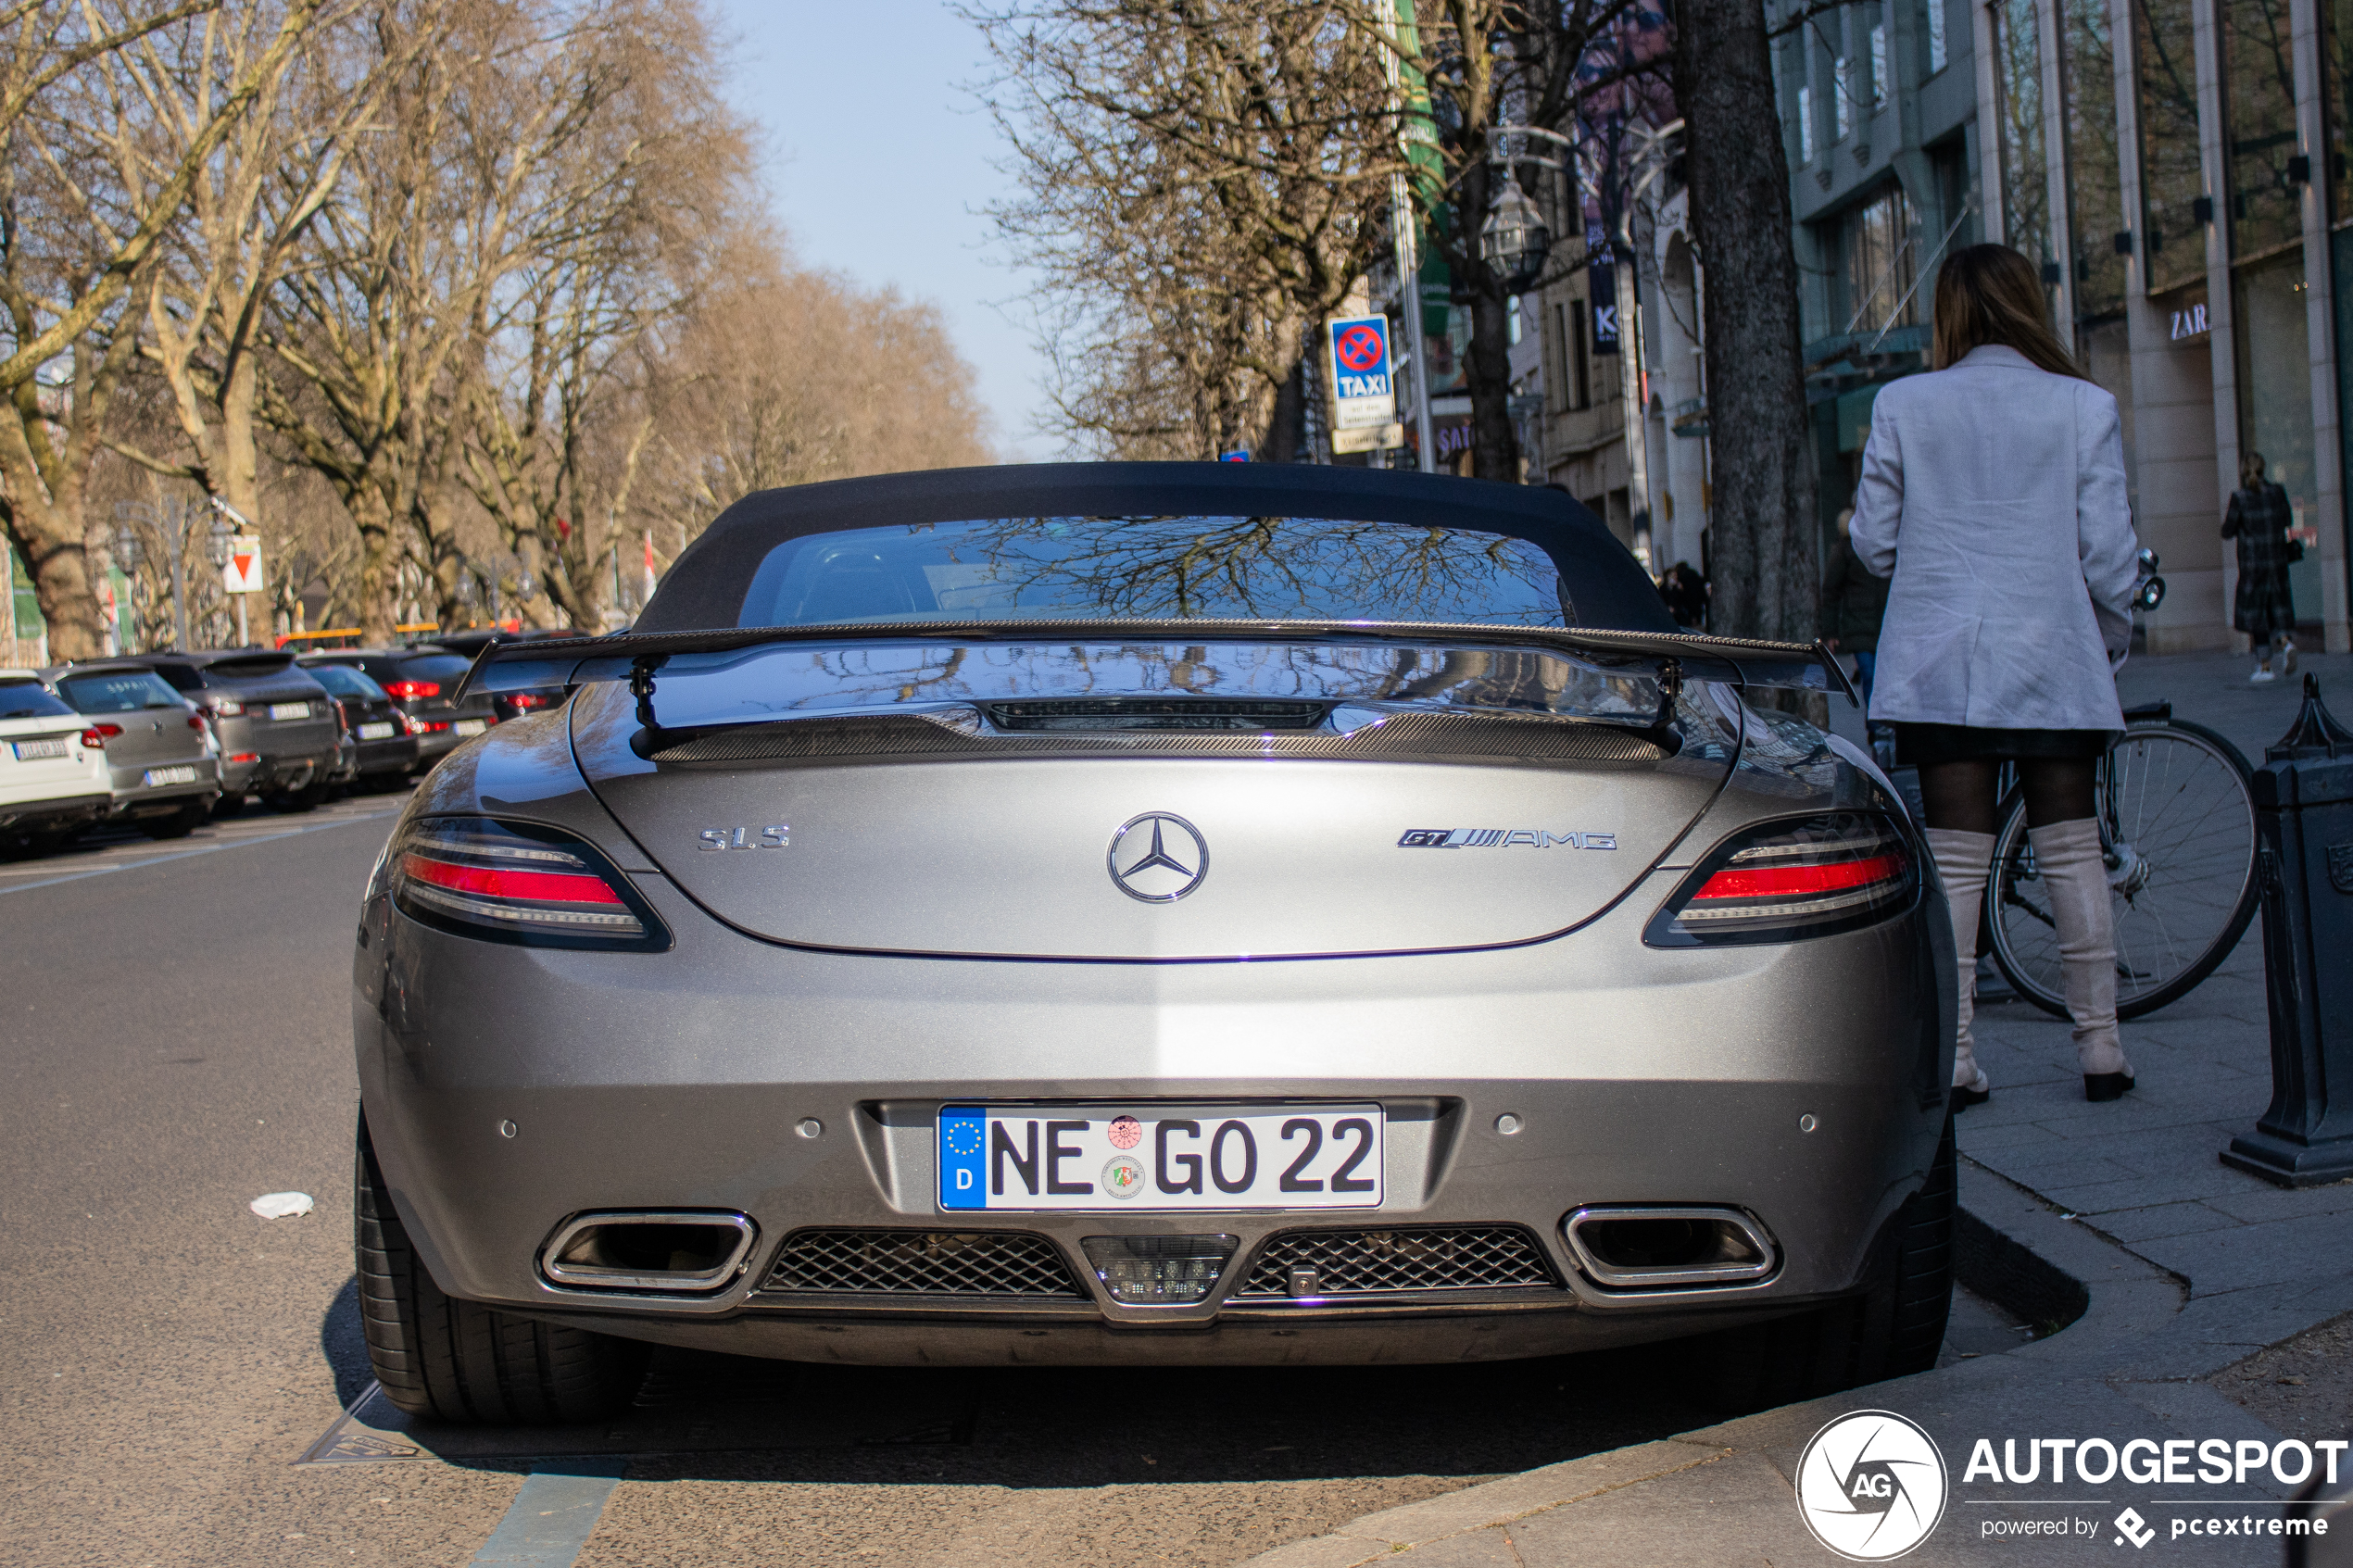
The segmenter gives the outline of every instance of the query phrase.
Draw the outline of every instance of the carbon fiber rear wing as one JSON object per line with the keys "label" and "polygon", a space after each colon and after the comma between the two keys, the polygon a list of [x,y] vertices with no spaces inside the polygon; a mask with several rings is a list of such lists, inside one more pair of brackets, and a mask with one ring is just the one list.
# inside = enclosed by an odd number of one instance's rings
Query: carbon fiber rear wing
{"label": "carbon fiber rear wing", "polygon": [[1066,644],[1076,642],[1356,643],[1407,642],[1424,646],[1552,650],[1603,663],[1654,659],[1672,680],[1718,680],[1741,686],[1839,692],[1855,705],[1857,695],[1827,646],[1703,635],[1582,628],[1502,627],[1478,624],[1368,621],[1184,619],[1009,619],[809,625],[643,633],[494,643],[478,654],[457,696],[627,681],[658,671],[675,675],[715,665],[747,650],[771,646],[876,643]]}

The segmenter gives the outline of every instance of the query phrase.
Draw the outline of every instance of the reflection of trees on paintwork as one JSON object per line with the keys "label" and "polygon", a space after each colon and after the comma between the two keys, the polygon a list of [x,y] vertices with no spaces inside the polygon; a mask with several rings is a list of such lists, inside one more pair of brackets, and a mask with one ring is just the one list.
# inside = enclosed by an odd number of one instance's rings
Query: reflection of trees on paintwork
{"label": "reflection of trees on paintwork", "polygon": [[773,595],[755,595],[743,612],[746,624],[807,624],[836,621],[1048,615],[1115,619],[1330,619],[1560,626],[1569,623],[1555,567],[1541,548],[1526,540],[1486,532],[1367,521],[1232,516],[997,519],[828,533],[779,546],[794,553]]}

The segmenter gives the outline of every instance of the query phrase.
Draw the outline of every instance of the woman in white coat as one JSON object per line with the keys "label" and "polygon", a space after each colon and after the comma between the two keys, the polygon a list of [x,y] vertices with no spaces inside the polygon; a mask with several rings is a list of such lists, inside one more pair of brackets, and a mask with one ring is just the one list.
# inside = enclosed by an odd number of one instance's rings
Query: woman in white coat
{"label": "woman in white coat", "polygon": [[2095,763],[2125,728],[2112,677],[2127,648],[2137,546],[2129,511],[2115,399],[2083,377],[2051,328],[2036,269],[2011,248],[1979,245],[1954,253],[1942,265],[1935,293],[1931,372],[1890,383],[1876,397],[1850,538],[1868,570],[1891,578],[1869,719],[1895,725],[1902,759],[1919,765],[1931,849],[1949,901],[1957,950],[1960,1026],[1952,1098],[1957,1109],[1986,1099],[1991,1085],[1974,1057],[1971,1025],[1977,924],[1994,840],[1997,768],[2013,760],[2023,780],[2033,859],[2057,926],[2067,1003],[2088,1100],[2114,1100],[2134,1084],[2116,1030],[2113,913],[2094,799]]}

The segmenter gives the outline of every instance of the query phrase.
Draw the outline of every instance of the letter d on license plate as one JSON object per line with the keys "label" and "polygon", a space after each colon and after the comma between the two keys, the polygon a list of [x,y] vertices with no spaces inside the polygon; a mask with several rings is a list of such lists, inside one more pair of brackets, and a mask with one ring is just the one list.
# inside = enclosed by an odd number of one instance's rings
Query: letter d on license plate
{"label": "letter d on license plate", "polygon": [[1086,1105],[942,1106],[937,1124],[938,1200],[941,1210],[1166,1210],[1378,1209],[1383,1199],[1385,1117],[1379,1105]]}

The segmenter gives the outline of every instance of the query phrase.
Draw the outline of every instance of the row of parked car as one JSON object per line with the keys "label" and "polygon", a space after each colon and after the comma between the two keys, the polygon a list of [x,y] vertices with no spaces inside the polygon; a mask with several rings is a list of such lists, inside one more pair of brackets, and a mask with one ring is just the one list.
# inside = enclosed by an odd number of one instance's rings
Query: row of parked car
{"label": "row of parked car", "polygon": [[100,822],[123,821],[157,838],[182,836],[212,816],[231,815],[257,797],[282,809],[308,811],[340,791],[396,788],[459,745],[500,721],[562,702],[563,690],[456,697],[474,654],[502,633],[477,631],[409,646],[292,652],[258,649],[166,650],[28,670],[0,670],[0,847],[58,846]]}

